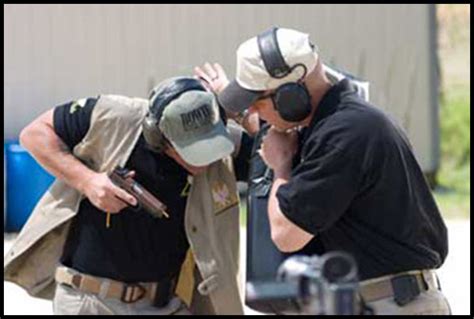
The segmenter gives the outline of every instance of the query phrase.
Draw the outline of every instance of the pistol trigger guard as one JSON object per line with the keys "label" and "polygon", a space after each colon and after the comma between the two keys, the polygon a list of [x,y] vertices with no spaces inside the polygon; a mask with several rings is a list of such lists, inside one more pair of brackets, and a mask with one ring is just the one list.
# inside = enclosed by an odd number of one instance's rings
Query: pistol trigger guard
{"label": "pistol trigger guard", "polygon": [[143,208],[139,201],[137,199],[137,204],[135,206],[131,206],[131,207],[134,211],[138,211],[142,209]]}

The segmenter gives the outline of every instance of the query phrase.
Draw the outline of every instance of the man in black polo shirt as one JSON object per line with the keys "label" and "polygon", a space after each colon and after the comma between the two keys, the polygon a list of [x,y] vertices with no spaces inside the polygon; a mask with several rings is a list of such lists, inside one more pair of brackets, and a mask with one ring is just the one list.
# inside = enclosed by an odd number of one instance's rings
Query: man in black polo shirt
{"label": "man in black polo shirt", "polygon": [[[210,166],[219,167],[221,159],[232,154],[237,180],[246,180],[248,161],[252,140],[245,134],[236,142],[224,125],[225,117],[222,113],[220,118],[217,104],[212,96],[198,80],[186,76],[163,81],[152,94],[147,119],[153,119],[152,128],[144,127],[134,146],[124,146],[132,151],[124,166],[131,171],[134,179],[166,205],[169,218],[156,218],[141,208],[133,208],[137,203],[136,198],[114,185],[105,173],[84,170],[91,175],[79,174],[77,167],[83,165],[74,160],[68,168],[56,161],[89,144],[97,143],[96,134],[104,134],[99,138],[106,143],[111,130],[107,130],[108,125],[114,125],[114,130],[126,129],[128,121],[114,114],[114,107],[144,114],[142,107],[148,107],[148,101],[128,99],[124,97],[102,97],[82,99],[58,106],[48,112],[22,132],[21,141],[38,160],[60,178],[80,189],[84,196],[70,225],[65,244],[59,261],[62,265],[56,273],[57,286],[54,301],[54,314],[190,314],[177,291],[178,278],[184,270],[189,246],[184,212],[189,210],[186,204],[205,205],[199,198],[188,200],[192,181],[198,174],[213,174]],[[209,204],[217,205],[219,212],[211,212],[216,232],[231,233],[240,226],[236,222],[224,229],[229,213],[238,221],[238,200],[230,189],[228,182],[217,176],[208,180],[217,183],[218,189],[212,183],[208,191],[204,185],[193,194],[209,192]],[[226,257],[220,258],[209,241],[209,247],[192,248],[196,261],[205,262],[207,255],[218,260],[219,265],[205,264],[207,268],[226,267]],[[237,313],[242,300],[236,295],[231,295],[214,306],[221,313]],[[200,293],[212,296],[209,278],[199,286]],[[234,257],[238,250],[238,239],[235,251],[218,251],[224,256]],[[99,158],[104,149],[94,147],[91,151]],[[230,277],[237,268],[218,270],[228,272]],[[192,297],[193,286],[187,286],[191,294],[181,294]],[[38,138],[50,140],[45,144],[40,144]],[[106,106],[107,101],[114,101],[115,105]],[[185,216],[188,222],[197,216]],[[208,234],[202,233],[206,239],[213,240]],[[59,155],[54,160],[48,153]],[[52,145],[62,145],[62,151]],[[55,217],[55,210],[47,213]],[[220,288],[229,284],[222,281]],[[190,231],[197,232],[194,225]],[[42,263],[36,270],[41,271]]]}
{"label": "man in black polo shirt", "polygon": [[358,264],[362,296],[377,314],[450,314],[449,305],[441,290],[434,270],[442,265],[448,252],[447,230],[408,140],[401,128],[382,111],[366,102],[357,95],[353,86],[346,79],[334,84],[325,75],[323,64],[308,35],[292,29],[274,28],[242,43],[237,51],[237,77],[218,96],[221,105],[229,111],[237,113],[249,109],[272,126],[264,138],[259,155],[274,172],[274,177],[268,205],[268,213],[272,240],[283,253],[321,253],[337,250],[347,251],[354,256]]}

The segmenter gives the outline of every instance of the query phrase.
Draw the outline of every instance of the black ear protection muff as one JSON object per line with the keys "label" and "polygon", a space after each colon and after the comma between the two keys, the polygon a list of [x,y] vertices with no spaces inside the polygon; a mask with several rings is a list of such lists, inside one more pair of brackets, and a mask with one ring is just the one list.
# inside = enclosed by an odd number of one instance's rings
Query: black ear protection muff
{"label": "black ear protection muff", "polygon": [[[306,118],[311,113],[310,95],[307,89],[302,83],[296,82],[290,82],[279,86],[271,96],[275,108],[281,117],[288,122],[299,122]],[[264,32],[257,36],[259,50],[266,69],[271,77],[279,79],[284,77],[291,73],[296,67],[304,67],[304,72],[302,79],[304,78],[307,72],[306,66],[302,64],[297,64],[291,67],[285,62],[278,45],[276,34],[277,29],[275,27]]]}
{"label": "black ear protection muff", "polygon": [[169,103],[185,92],[192,90],[206,91],[205,87],[196,79],[188,77],[180,77],[158,86],[154,89],[152,91],[149,97],[150,103],[149,110],[143,122],[143,133],[149,148],[156,152],[162,152],[167,142],[166,138],[159,129],[159,123],[165,108]]}

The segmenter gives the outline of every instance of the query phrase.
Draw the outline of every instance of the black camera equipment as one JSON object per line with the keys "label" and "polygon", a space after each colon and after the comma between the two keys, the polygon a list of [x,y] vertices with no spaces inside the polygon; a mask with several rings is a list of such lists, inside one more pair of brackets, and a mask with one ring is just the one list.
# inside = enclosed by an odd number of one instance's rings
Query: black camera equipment
{"label": "black camera equipment", "polygon": [[247,283],[246,292],[246,304],[251,307],[265,303],[272,306],[274,313],[281,314],[348,315],[372,314],[371,309],[366,306],[359,296],[359,290],[357,264],[352,256],[342,251],[332,251],[321,256],[315,255],[311,256],[297,255],[288,258],[279,266],[276,280],[258,283],[252,282]]}

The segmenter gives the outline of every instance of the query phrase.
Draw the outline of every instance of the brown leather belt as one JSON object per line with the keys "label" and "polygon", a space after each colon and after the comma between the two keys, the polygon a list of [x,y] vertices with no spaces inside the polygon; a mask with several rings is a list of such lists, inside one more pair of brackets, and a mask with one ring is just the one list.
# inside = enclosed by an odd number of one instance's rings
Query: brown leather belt
{"label": "brown leather belt", "polygon": [[134,283],[130,284],[105,278],[97,277],[81,273],[73,269],[64,266],[60,266],[56,268],[55,277],[56,282],[68,285],[82,292],[95,294],[107,298],[113,298],[118,299],[125,303],[134,303],[144,298],[149,300],[156,306],[160,307],[165,306],[173,295],[177,281],[175,277],[168,281],[156,282]]}
{"label": "brown leather belt", "polygon": [[440,289],[438,278],[434,270],[415,270],[381,277],[360,282],[360,293],[366,303],[392,297],[396,298],[397,292],[401,290],[411,290],[419,293],[431,289]]}

